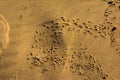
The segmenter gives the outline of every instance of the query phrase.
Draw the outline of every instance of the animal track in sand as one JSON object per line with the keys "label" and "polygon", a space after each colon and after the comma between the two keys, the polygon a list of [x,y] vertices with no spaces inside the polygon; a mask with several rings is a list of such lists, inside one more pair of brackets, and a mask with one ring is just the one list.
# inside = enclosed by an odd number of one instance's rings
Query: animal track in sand
{"label": "animal track in sand", "polygon": [[88,48],[73,48],[69,50],[69,53],[70,51],[69,56],[71,56],[69,59],[69,64],[70,62],[69,68],[72,73],[79,76],[80,79],[85,80],[114,80],[110,78],[109,77],[107,74],[106,75],[102,69],[101,65],[99,64],[99,60],[98,62],[92,55],[90,55],[88,50],[86,49]]}
{"label": "animal track in sand", "polygon": [[[73,47],[74,42],[75,44],[76,38],[77,37],[82,37],[78,35],[75,34],[80,34],[85,36],[90,36],[90,37],[95,39],[98,38],[105,39],[109,39],[111,42],[111,47],[118,53],[119,53],[120,47],[118,43],[119,43],[118,34],[119,36],[119,30],[116,26],[120,26],[119,24],[120,18],[115,16],[119,14],[119,3],[117,2],[114,4],[110,2],[108,2],[109,6],[105,11],[104,16],[105,18],[102,24],[95,24],[95,23],[91,21],[83,22],[79,20],[81,19],[67,19],[63,17],[53,20],[46,22],[42,25],[39,25],[39,29],[35,32],[33,45],[31,46],[32,48],[32,52],[28,54],[27,61],[33,68],[36,67],[38,67],[43,74],[51,71],[52,70],[56,70],[60,68],[61,68],[61,70],[65,67],[67,62],[70,65],[67,65],[68,69],[75,75],[77,75],[82,78],[80,79],[101,80],[112,80],[114,79],[110,79],[103,71],[100,64],[99,63],[96,59],[85,51],[78,48]],[[80,44],[80,42],[76,43],[79,44]],[[95,74],[93,77],[92,74]],[[83,43],[85,42],[83,39]],[[81,46],[76,46],[79,47]],[[69,49],[69,53],[68,51]]]}
{"label": "animal track in sand", "polygon": [[105,0],[107,1],[109,5],[107,9],[105,11],[105,15],[104,13],[105,17],[105,22],[107,23],[111,23],[111,29],[112,27],[111,32],[111,36],[110,34],[111,42],[111,47],[114,49],[115,53],[120,53],[120,43],[119,45],[120,41],[120,37],[119,39],[120,31],[120,27],[119,29],[120,25],[120,15],[119,17],[120,11],[120,1],[118,0],[112,0],[114,1],[110,0],[109,1]]}
{"label": "animal track in sand", "polygon": [[[75,36],[74,33],[83,34],[86,36],[90,36],[96,39],[96,38],[100,37],[103,39],[109,39],[111,31],[111,26],[108,26],[108,28],[105,27],[106,23],[103,24],[105,25],[96,25],[89,21],[80,23],[79,19],[70,20],[66,19],[63,17],[62,17],[59,19],[53,20],[43,24],[42,27],[40,24],[38,27],[36,31],[35,30],[33,45],[31,46],[32,50],[27,56],[27,61],[29,65],[33,68],[37,67],[38,71],[39,71],[43,74],[51,71],[52,70],[56,70],[60,69],[63,70],[68,62],[69,65],[67,65],[68,69],[74,74],[79,76],[77,77],[81,77],[81,79],[100,80],[111,80],[103,71],[100,64],[99,63],[95,58],[88,53],[87,52],[89,51],[85,50],[88,48],[79,48],[83,45],[76,46],[76,49],[73,45],[72,47],[72,43],[74,43],[75,37],[81,37],[79,36]],[[66,34],[71,36],[67,37],[65,36]],[[77,44],[81,44],[81,42],[77,43]],[[93,77],[92,74],[95,74]],[[73,35],[74,37],[74,38],[72,37]]]}

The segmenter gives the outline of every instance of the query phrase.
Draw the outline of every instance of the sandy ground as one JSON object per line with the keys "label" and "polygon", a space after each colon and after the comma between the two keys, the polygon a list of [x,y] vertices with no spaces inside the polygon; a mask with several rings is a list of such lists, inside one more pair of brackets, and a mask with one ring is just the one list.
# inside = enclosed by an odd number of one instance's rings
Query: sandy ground
{"label": "sandy ground", "polygon": [[120,0],[0,0],[0,80],[120,80],[120,27]]}

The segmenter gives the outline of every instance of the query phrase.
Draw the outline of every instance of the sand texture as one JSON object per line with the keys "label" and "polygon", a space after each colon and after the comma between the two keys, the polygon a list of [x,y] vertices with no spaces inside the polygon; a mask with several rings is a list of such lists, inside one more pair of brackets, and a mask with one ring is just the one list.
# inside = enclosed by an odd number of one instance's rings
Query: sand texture
{"label": "sand texture", "polygon": [[0,0],[0,80],[120,80],[120,0]]}

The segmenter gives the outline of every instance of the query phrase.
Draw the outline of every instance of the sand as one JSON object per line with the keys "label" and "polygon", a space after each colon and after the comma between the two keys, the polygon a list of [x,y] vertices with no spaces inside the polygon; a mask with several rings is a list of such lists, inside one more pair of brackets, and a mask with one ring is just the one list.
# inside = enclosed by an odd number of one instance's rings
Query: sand
{"label": "sand", "polygon": [[119,29],[120,23],[120,0],[0,0],[0,80],[120,80],[120,68],[119,70],[120,64],[120,27]]}

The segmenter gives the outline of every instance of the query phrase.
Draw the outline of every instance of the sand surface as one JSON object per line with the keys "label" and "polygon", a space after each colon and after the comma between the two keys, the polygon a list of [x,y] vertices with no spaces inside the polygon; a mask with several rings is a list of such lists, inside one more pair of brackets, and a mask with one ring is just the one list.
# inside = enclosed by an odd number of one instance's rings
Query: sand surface
{"label": "sand surface", "polygon": [[120,80],[120,0],[0,0],[0,80]]}

